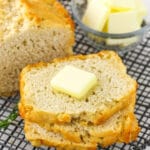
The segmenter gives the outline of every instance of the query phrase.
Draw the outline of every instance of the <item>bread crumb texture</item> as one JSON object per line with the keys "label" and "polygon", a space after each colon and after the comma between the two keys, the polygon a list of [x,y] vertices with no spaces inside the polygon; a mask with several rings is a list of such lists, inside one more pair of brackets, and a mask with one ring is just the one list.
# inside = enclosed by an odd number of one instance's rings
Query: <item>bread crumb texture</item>
{"label": "bread crumb texture", "polygon": [[68,13],[65,9],[60,3],[55,0],[4,0],[0,0],[0,29],[1,27],[0,36],[0,95],[7,96],[18,90],[18,77],[21,70],[24,67],[28,64],[36,63],[42,61],[49,61],[54,58],[59,57],[63,57],[72,54],[72,46],[74,43],[74,26],[73,22]]}

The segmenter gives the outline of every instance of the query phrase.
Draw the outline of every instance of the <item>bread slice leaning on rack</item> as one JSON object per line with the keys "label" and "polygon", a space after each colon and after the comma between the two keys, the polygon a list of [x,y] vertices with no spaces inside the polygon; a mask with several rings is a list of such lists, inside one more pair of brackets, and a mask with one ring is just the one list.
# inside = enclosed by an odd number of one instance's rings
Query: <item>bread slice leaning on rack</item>
{"label": "bread slice leaning on rack", "polygon": [[[134,94],[133,94],[130,100],[131,100],[131,104],[126,108],[123,110],[118,112],[108,119],[107,121],[100,125],[86,125],[75,121],[70,123],[63,124],[54,124],[56,123],[50,124],[43,122],[39,123],[40,126],[48,131],[56,133],[60,133],[63,137],[63,138],[72,142],[78,143],[82,142],[93,143],[98,143],[103,146],[106,146],[114,142],[121,141],[121,137],[122,138],[122,142],[130,143],[128,142],[135,140],[139,132],[139,129],[137,121],[134,114],[135,97],[136,93]],[[134,130],[134,135],[133,132],[130,136],[130,132],[129,133],[125,133],[125,131],[130,131],[130,130]],[[132,128],[133,124],[135,124],[133,129]],[[125,136],[123,139],[123,135]]]}
{"label": "bread slice leaning on rack", "polygon": [[8,96],[15,92],[19,89],[18,77],[21,70],[24,67],[28,64],[31,64],[43,61],[49,61],[54,58],[59,57],[63,57],[72,54],[72,47],[74,43],[74,26],[73,22],[68,13],[62,5],[56,0],[9,0],[11,1],[5,0],[0,0],[0,29],[1,27],[0,36],[0,96]]}
{"label": "bread slice leaning on rack", "polygon": [[[79,123],[84,122],[88,124],[100,124],[102,123],[112,116],[112,115],[128,106],[131,102],[131,97],[136,91],[137,83],[130,76],[126,74],[126,69],[118,55],[114,52],[110,51],[102,51],[97,54],[93,54],[84,56],[82,55],[67,57],[63,59],[56,59],[50,63],[41,63],[34,65],[30,65],[23,69],[21,73],[20,79],[20,83],[21,99],[19,103],[19,110],[22,117],[26,120],[39,123],[44,122],[49,123],[60,123],[73,122],[74,120]],[[79,100],[62,93],[54,93],[52,89],[50,84],[51,80],[60,69],[67,65],[71,65],[93,73],[95,74],[98,80],[98,84],[95,88],[92,93],[89,94],[87,98]]]}

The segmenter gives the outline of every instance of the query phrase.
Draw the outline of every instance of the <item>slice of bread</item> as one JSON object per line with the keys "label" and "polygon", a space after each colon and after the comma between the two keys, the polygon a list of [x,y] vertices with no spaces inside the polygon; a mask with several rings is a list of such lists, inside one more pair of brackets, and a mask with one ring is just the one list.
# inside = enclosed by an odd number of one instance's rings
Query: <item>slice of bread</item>
{"label": "slice of bread", "polygon": [[[51,132],[58,133],[60,133],[63,137],[65,139],[73,142],[80,143],[80,142],[85,143],[98,143],[103,146],[105,146],[109,145],[109,141],[111,145],[113,142],[120,141],[128,143],[134,140],[136,140],[136,138],[138,134],[140,129],[138,126],[138,124],[134,114],[134,103],[131,103],[130,106],[121,111],[118,112],[108,119],[107,121],[100,125],[94,126],[96,125],[89,125],[83,124],[76,122],[75,121],[67,124],[67,123],[62,125],[60,124],[49,124],[45,122],[41,122],[39,125],[47,130]],[[135,100],[135,93],[131,101],[134,102]],[[133,134],[131,131],[134,130]],[[124,133],[126,132],[124,131],[129,131],[129,132]],[[131,125],[134,123],[136,125]],[[132,126],[134,126],[133,130],[132,127]],[[109,140],[108,139],[109,136]]]}
{"label": "slice of bread", "polygon": [[42,61],[49,61],[54,58],[59,57],[63,57],[72,54],[72,47],[74,43],[74,25],[68,13],[65,9],[58,1],[54,0],[43,0],[45,1],[37,0],[10,0],[12,1],[4,0],[0,0],[0,29],[1,27],[0,35],[0,96],[6,96],[10,95],[18,90],[18,77],[21,70],[24,67],[28,64],[36,63]]}
{"label": "slice of bread", "polygon": [[[109,124],[110,125],[106,124],[104,125],[101,130],[102,132],[100,137],[97,132],[96,134],[95,132],[95,136],[91,137],[86,136],[81,138],[84,138],[84,142],[83,139],[79,142],[74,142],[64,138],[58,131],[58,133],[50,131],[49,131],[35,123],[25,121],[25,129],[24,127],[26,139],[30,141],[33,146],[40,146],[44,145],[52,147],[53,146],[57,148],[57,150],[59,149],[70,150],[96,150],[97,144],[101,145],[102,147],[106,147],[117,142],[126,142],[126,143],[130,142],[136,138],[139,131],[140,130],[138,126],[137,121],[133,113],[129,113],[128,116],[125,117],[124,123],[118,118],[116,118],[117,114],[115,117],[111,117],[116,120],[114,121],[120,121],[117,123],[118,125],[119,126],[113,125],[114,120],[113,122],[108,122]],[[122,127],[119,125],[123,123],[125,125]],[[93,141],[92,143],[89,139],[89,138],[91,139],[92,137]],[[107,133],[106,131],[104,132],[103,130],[107,130]],[[108,127],[104,128],[106,127],[104,126],[110,126]]]}
{"label": "slice of bread", "polygon": [[[63,59],[56,59],[51,63],[41,63],[34,65],[30,65],[23,69],[20,79],[20,83],[21,99],[19,105],[19,110],[22,117],[27,120],[39,123],[43,122],[52,123],[60,123],[71,122],[75,120],[77,122],[85,122],[88,124],[100,124],[112,116],[112,115],[126,107],[131,103],[132,98],[131,98],[134,93],[136,93],[137,83],[130,76],[126,74],[126,69],[118,55],[114,52],[110,51],[101,51],[100,53],[83,56],[81,55],[68,57]],[[50,84],[51,80],[59,70],[66,65],[72,65],[95,74],[98,80],[98,84],[92,92],[88,96],[88,97],[80,100],[71,97],[66,94],[53,92]]]}

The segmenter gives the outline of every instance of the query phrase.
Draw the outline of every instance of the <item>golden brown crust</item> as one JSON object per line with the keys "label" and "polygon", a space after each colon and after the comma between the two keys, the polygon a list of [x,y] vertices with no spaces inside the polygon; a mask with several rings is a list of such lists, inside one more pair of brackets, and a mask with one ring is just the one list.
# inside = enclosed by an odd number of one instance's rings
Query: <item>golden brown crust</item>
{"label": "golden brown crust", "polygon": [[74,24],[69,14],[65,8],[56,0],[42,0],[44,1],[38,0],[20,0],[23,7],[25,7],[26,12],[25,15],[29,20],[33,21],[35,25],[45,26],[49,26],[58,24],[65,25],[69,25],[73,31],[74,29]]}
{"label": "golden brown crust", "polygon": [[122,142],[128,143],[132,141],[135,141],[141,129],[138,125],[137,119],[136,118],[134,114],[130,112],[125,118],[125,123],[124,121],[122,132],[120,138],[119,136],[119,141]]}
{"label": "golden brown crust", "polygon": [[67,10],[62,6],[64,5],[62,5],[57,1],[55,1],[54,6],[54,8],[57,8],[55,9],[56,13],[57,13],[61,15],[60,17],[64,17],[66,19],[66,23],[71,25],[72,30],[74,31],[75,29],[75,25]]}
{"label": "golden brown crust", "polygon": [[70,28],[71,31],[72,29],[72,36],[69,41],[68,40],[69,45],[73,45],[75,41],[74,36],[74,23],[69,14],[67,10],[63,7],[61,3],[56,0],[42,0],[44,1],[38,0],[20,0],[24,8],[25,6],[25,12],[24,16],[28,19],[29,19],[31,24],[38,27],[40,26],[41,28],[50,27],[57,27]]}

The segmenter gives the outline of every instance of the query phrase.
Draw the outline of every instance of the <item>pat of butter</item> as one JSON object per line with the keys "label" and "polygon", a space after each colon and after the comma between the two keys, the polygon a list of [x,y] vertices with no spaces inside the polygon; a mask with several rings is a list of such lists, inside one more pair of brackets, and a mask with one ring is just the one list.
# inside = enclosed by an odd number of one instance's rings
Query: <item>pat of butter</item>
{"label": "pat of butter", "polygon": [[114,10],[118,11],[122,11],[134,9],[136,8],[135,0],[111,0],[111,8]]}
{"label": "pat of butter", "polygon": [[76,98],[80,99],[86,96],[91,89],[97,84],[97,80],[96,76],[92,73],[82,70],[73,66],[67,65],[69,66],[66,66],[56,74],[51,81],[51,86],[54,90],[62,92],[72,96]]}
{"label": "pat of butter", "polygon": [[125,33],[134,31],[140,29],[140,26],[138,21],[137,12],[135,11],[129,11],[125,12],[112,13],[109,15],[108,24],[108,32],[111,33]]}
{"label": "pat of butter", "polygon": [[[129,11],[125,12],[121,12],[115,13],[110,14],[108,21],[108,32],[111,33],[126,33],[134,31],[140,29],[139,20],[138,22],[137,12],[135,11]],[[125,45],[127,45],[133,42],[136,42],[137,39],[134,37],[135,38],[121,39],[108,39],[106,40],[107,44],[112,45],[120,44]]]}
{"label": "pat of butter", "polygon": [[84,24],[85,24],[89,27],[96,30],[102,31],[103,28],[108,18],[110,12],[110,8],[107,6],[102,2],[100,1],[102,0],[91,0],[88,5],[82,20]]}

